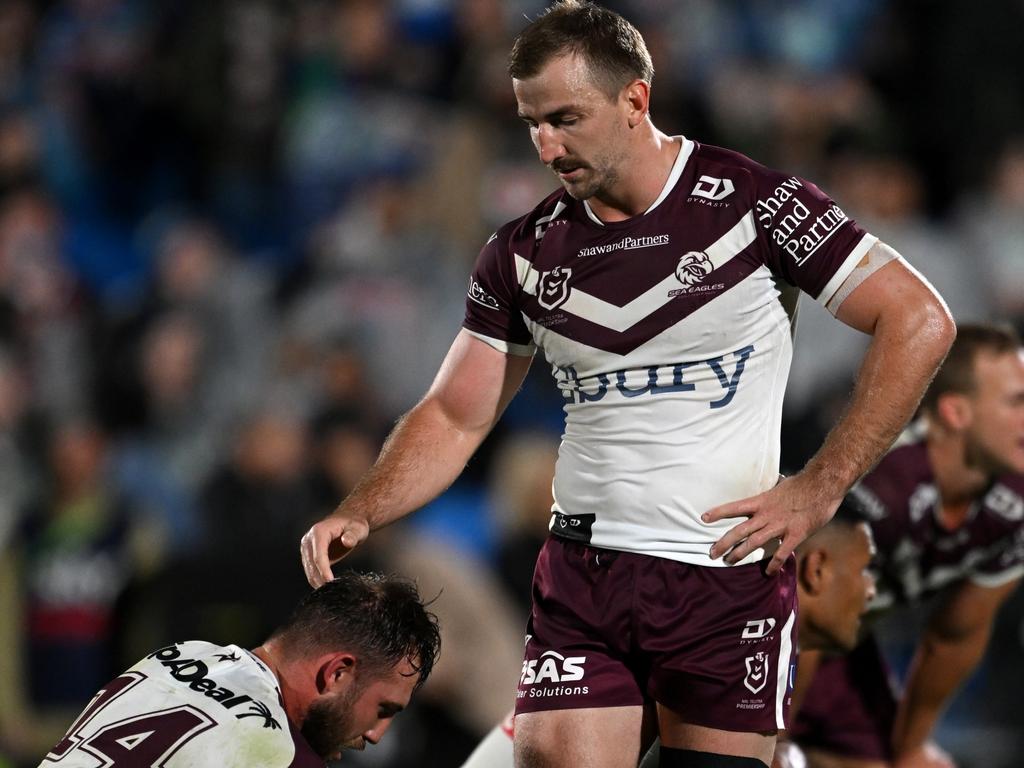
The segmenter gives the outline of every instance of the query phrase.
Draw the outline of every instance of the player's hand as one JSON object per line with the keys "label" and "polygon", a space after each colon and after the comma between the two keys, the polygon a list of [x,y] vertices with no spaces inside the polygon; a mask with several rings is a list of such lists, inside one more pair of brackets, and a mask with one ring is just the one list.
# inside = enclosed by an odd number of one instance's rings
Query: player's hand
{"label": "player's hand", "polygon": [[951,756],[933,742],[927,742],[917,748],[898,757],[893,764],[893,768],[957,768]]}
{"label": "player's hand", "polygon": [[800,543],[832,518],[842,499],[828,499],[819,482],[800,473],[783,479],[771,489],[755,496],[715,507],[702,516],[703,522],[710,523],[723,519],[742,517],[747,519],[733,527],[711,547],[710,556],[714,559],[724,556],[725,563],[735,564],[755,550],[775,540],[781,541],[766,570],[769,575],[777,572]]}
{"label": "player's hand", "polygon": [[314,524],[302,538],[300,548],[303,567],[308,581],[316,589],[334,578],[331,565],[343,558],[359,544],[366,539],[369,533],[369,525],[365,519],[343,516],[335,513]]}

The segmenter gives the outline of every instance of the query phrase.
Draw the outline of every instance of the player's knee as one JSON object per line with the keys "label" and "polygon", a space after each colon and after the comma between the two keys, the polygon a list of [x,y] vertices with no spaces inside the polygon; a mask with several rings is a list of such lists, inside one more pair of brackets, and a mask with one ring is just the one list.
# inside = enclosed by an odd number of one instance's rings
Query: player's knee
{"label": "player's knee", "polygon": [[661,746],[659,753],[659,768],[766,768],[766,763],[756,758],[718,754],[682,749],[678,749]]}

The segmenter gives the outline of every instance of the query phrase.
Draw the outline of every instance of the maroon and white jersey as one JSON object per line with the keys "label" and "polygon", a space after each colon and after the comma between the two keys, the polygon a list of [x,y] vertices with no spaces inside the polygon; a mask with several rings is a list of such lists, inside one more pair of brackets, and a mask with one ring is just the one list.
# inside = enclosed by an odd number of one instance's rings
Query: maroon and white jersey
{"label": "maroon and white jersey", "polygon": [[40,768],[160,767],[165,768],[256,768],[321,767],[325,764],[291,726],[283,708],[277,678],[257,657],[237,646],[217,646],[200,640],[171,645],[154,652],[100,690],[61,740],[42,761]]}
{"label": "maroon and white jersey", "polygon": [[871,608],[880,608],[929,596],[954,581],[968,579],[983,586],[998,586],[1024,576],[1024,476],[1005,475],[995,478],[985,493],[970,505],[966,522],[954,530],[947,530],[940,522],[941,500],[926,448],[923,423],[912,426],[881,462],[852,489],[851,493],[859,503],[859,509],[871,526],[877,549],[878,594]]}
{"label": "maroon and white jersey", "polygon": [[[527,215],[501,228],[482,249],[470,281],[464,327],[475,336],[507,354],[530,355],[542,348],[565,401],[566,422],[554,482],[553,533],[601,547],[642,553],[704,565],[723,565],[708,558],[709,546],[736,522],[729,520],[705,526],[699,516],[713,506],[768,490],[778,479],[782,401],[792,354],[791,313],[797,287],[825,304],[875,242],[812,183],[767,169],[737,153],[681,138],[681,149],[662,193],[645,213],[620,222],[602,223],[588,206],[560,190]],[[765,551],[757,549],[744,562],[762,560]]]}

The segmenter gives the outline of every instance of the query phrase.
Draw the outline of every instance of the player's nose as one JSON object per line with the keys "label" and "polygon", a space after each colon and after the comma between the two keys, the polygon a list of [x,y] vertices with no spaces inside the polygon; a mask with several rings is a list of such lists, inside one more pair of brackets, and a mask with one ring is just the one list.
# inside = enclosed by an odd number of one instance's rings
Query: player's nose
{"label": "player's nose", "polygon": [[375,745],[379,742],[389,728],[391,720],[389,719],[378,722],[373,728],[366,731],[363,735],[364,740],[369,743]]}
{"label": "player's nose", "polygon": [[877,593],[875,576],[871,574],[867,574],[865,577],[865,604],[868,604],[875,599]]}
{"label": "player's nose", "polygon": [[551,126],[546,125],[542,125],[538,127],[536,134],[536,144],[541,161],[546,165],[550,165],[553,161],[566,154],[565,148],[556,132]]}

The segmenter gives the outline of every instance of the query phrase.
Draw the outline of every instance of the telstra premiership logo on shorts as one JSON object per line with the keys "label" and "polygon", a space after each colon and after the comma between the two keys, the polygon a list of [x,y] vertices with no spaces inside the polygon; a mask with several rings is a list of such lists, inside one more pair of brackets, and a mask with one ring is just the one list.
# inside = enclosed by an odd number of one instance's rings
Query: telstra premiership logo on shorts
{"label": "telstra premiership logo on shorts", "polygon": [[743,681],[744,686],[754,694],[760,693],[767,683],[768,677],[769,665],[768,654],[764,652],[758,652],[753,656],[745,658],[746,675]]}

